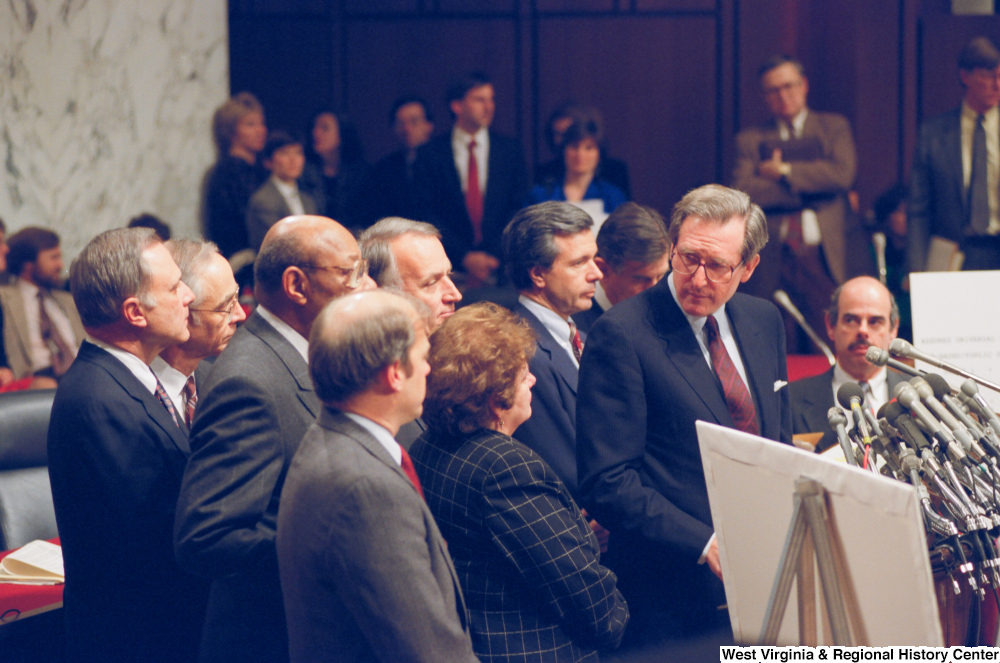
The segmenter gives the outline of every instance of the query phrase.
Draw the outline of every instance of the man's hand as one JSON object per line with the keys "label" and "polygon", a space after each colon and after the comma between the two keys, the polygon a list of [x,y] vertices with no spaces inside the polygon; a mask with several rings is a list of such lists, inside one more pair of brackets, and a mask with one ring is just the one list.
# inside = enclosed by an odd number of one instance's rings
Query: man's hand
{"label": "man's hand", "polygon": [[782,154],[780,149],[775,149],[770,160],[761,162],[758,168],[758,174],[762,177],[776,182],[781,180],[788,172],[788,167],[782,160]]}
{"label": "man's hand", "polygon": [[[601,553],[606,553],[608,548],[608,543],[610,536],[610,532],[599,524],[596,520],[590,519],[588,523],[590,527],[595,534],[598,540]],[[587,514],[586,510],[581,510],[582,515],[586,518]]]}
{"label": "man's hand", "polygon": [[483,285],[490,282],[492,277],[493,271],[499,267],[499,260],[488,253],[480,251],[470,251],[463,257],[462,264],[468,276],[467,282],[470,287],[475,287]]}
{"label": "man's hand", "polygon": [[722,578],[722,571],[717,542],[717,539],[713,539],[706,554],[705,560],[712,572],[718,576],[721,581]]}

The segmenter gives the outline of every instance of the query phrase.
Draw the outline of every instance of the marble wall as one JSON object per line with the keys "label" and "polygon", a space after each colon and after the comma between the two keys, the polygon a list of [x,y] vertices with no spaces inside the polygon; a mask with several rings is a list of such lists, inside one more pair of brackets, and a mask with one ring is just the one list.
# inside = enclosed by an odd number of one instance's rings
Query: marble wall
{"label": "marble wall", "polygon": [[210,127],[213,110],[228,97],[227,0],[9,0],[0,4],[0,214],[11,231],[29,225],[48,226],[60,233],[65,254],[73,257],[95,233],[125,224],[131,217],[148,210],[170,224],[177,236],[200,234],[199,207],[202,178],[215,157]]}

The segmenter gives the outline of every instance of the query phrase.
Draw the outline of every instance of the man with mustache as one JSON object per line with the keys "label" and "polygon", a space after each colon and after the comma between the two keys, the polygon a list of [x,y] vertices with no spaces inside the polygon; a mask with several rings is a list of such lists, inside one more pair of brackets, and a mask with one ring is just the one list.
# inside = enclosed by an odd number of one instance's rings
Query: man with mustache
{"label": "man with mustache", "polygon": [[[875,412],[889,400],[894,386],[905,378],[897,372],[873,365],[864,358],[870,345],[886,349],[897,334],[899,322],[899,311],[894,298],[887,288],[874,278],[863,276],[848,280],[834,291],[826,317],[827,334],[834,344],[836,365],[820,375],[795,381],[788,386],[792,412],[794,433],[825,432],[816,447],[818,453],[838,444],[836,435],[828,424],[827,413],[836,403],[836,394],[842,385],[850,381],[858,382],[865,394],[868,404]],[[853,419],[848,416],[848,427],[853,426]]]}

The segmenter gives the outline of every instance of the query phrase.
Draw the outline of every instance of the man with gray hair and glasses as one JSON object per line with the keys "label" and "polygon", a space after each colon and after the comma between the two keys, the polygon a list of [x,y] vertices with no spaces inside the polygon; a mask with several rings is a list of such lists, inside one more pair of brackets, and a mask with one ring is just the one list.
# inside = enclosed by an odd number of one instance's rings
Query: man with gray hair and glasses
{"label": "man with gray hair and glasses", "polygon": [[171,536],[174,510],[189,450],[187,431],[149,365],[166,348],[189,340],[188,307],[195,297],[181,279],[181,272],[158,237],[150,229],[119,229],[103,232],[86,245],[71,267],[70,282],[74,300],[88,337],[57,388],[48,429],[48,466],[65,570],[64,612],[68,661],[195,661],[208,584],[181,569],[174,559]]}
{"label": "man with gray hair and glasses", "polygon": [[[195,299],[189,307],[188,325],[191,336],[186,342],[167,348],[153,360],[151,366],[175,406],[175,411],[186,428],[190,428],[198,398],[196,374],[202,359],[218,356],[225,348],[235,332],[237,325],[247,318],[238,301],[238,287],[230,264],[219,252],[217,246],[212,242],[181,239],[167,242],[166,246],[182,273],[182,281],[194,291]],[[208,370],[203,370],[197,374],[203,381]]]}
{"label": "man with gray hair and glasses", "polygon": [[184,474],[175,525],[175,550],[182,567],[213,580],[201,648],[201,661],[288,661],[288,644],[275,547],[275,531],[279,500],[286,472],[302,437],[321,410],[307,367],[307,340],[314,320],[327,303],[341,295],[374,287],[352,233],[330,218],[315,216],[291,216],[277,222],[266,234],[255,262],[255,295],[260,305],[234,335],[226,350],[220,355],[203,386],[191,431],[192,455]]}
{"label": "man with gray hair and glasses", "polygon": [[669,227],[672,272],[658,284],[622,302],[603,314],[591,329],[580,370],[578,412],[578,461],[582,503],[612,534],[614,545],[602,561],[618,574],[621,589],[632,607],[633,621],[625,635],[627,647],[728,628],[720,566],[694,421],[707,421],[790,444],[791,416],[788,400],[784,332],[781,315],[771,302],[736,293],[737,286],[750,278],[760,261],[759,252],[769,239],[763,211],[746,194],[718,185],[707,185],[689,192],[674,208]]}

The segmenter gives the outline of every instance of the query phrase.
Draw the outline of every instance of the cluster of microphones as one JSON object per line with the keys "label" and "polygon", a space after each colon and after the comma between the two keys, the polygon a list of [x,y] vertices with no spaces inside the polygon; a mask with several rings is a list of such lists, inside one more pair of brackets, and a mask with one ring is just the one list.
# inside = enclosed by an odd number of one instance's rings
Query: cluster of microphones
{"label": "cluster of microphones", "polygon": [[[847,432],[847,418],[841,408],[830,408],[828,422],[836,433],[847,462],[914,485],[919,495],[933,559],[941,563],[957,595],[961,591],[958,576],[982,597],[987,584],[1000,591],[1000,555],[994,542],[1000,531],[1000,421],[979,392],[979,383],[994,389],[995,385],[919,351],[901,338],[891,342],[888,352],[878,347],[869,347],[866,357],[872,364],[892,367],[914,377],[895,386],[891,400],[873,414],[859,385],[850,381],[838,390],[837,400],[853,419],[855,426]],[[956,392],[941,375],[924,372],[891,358],[889,354],[923,361],[967,378]]]}

